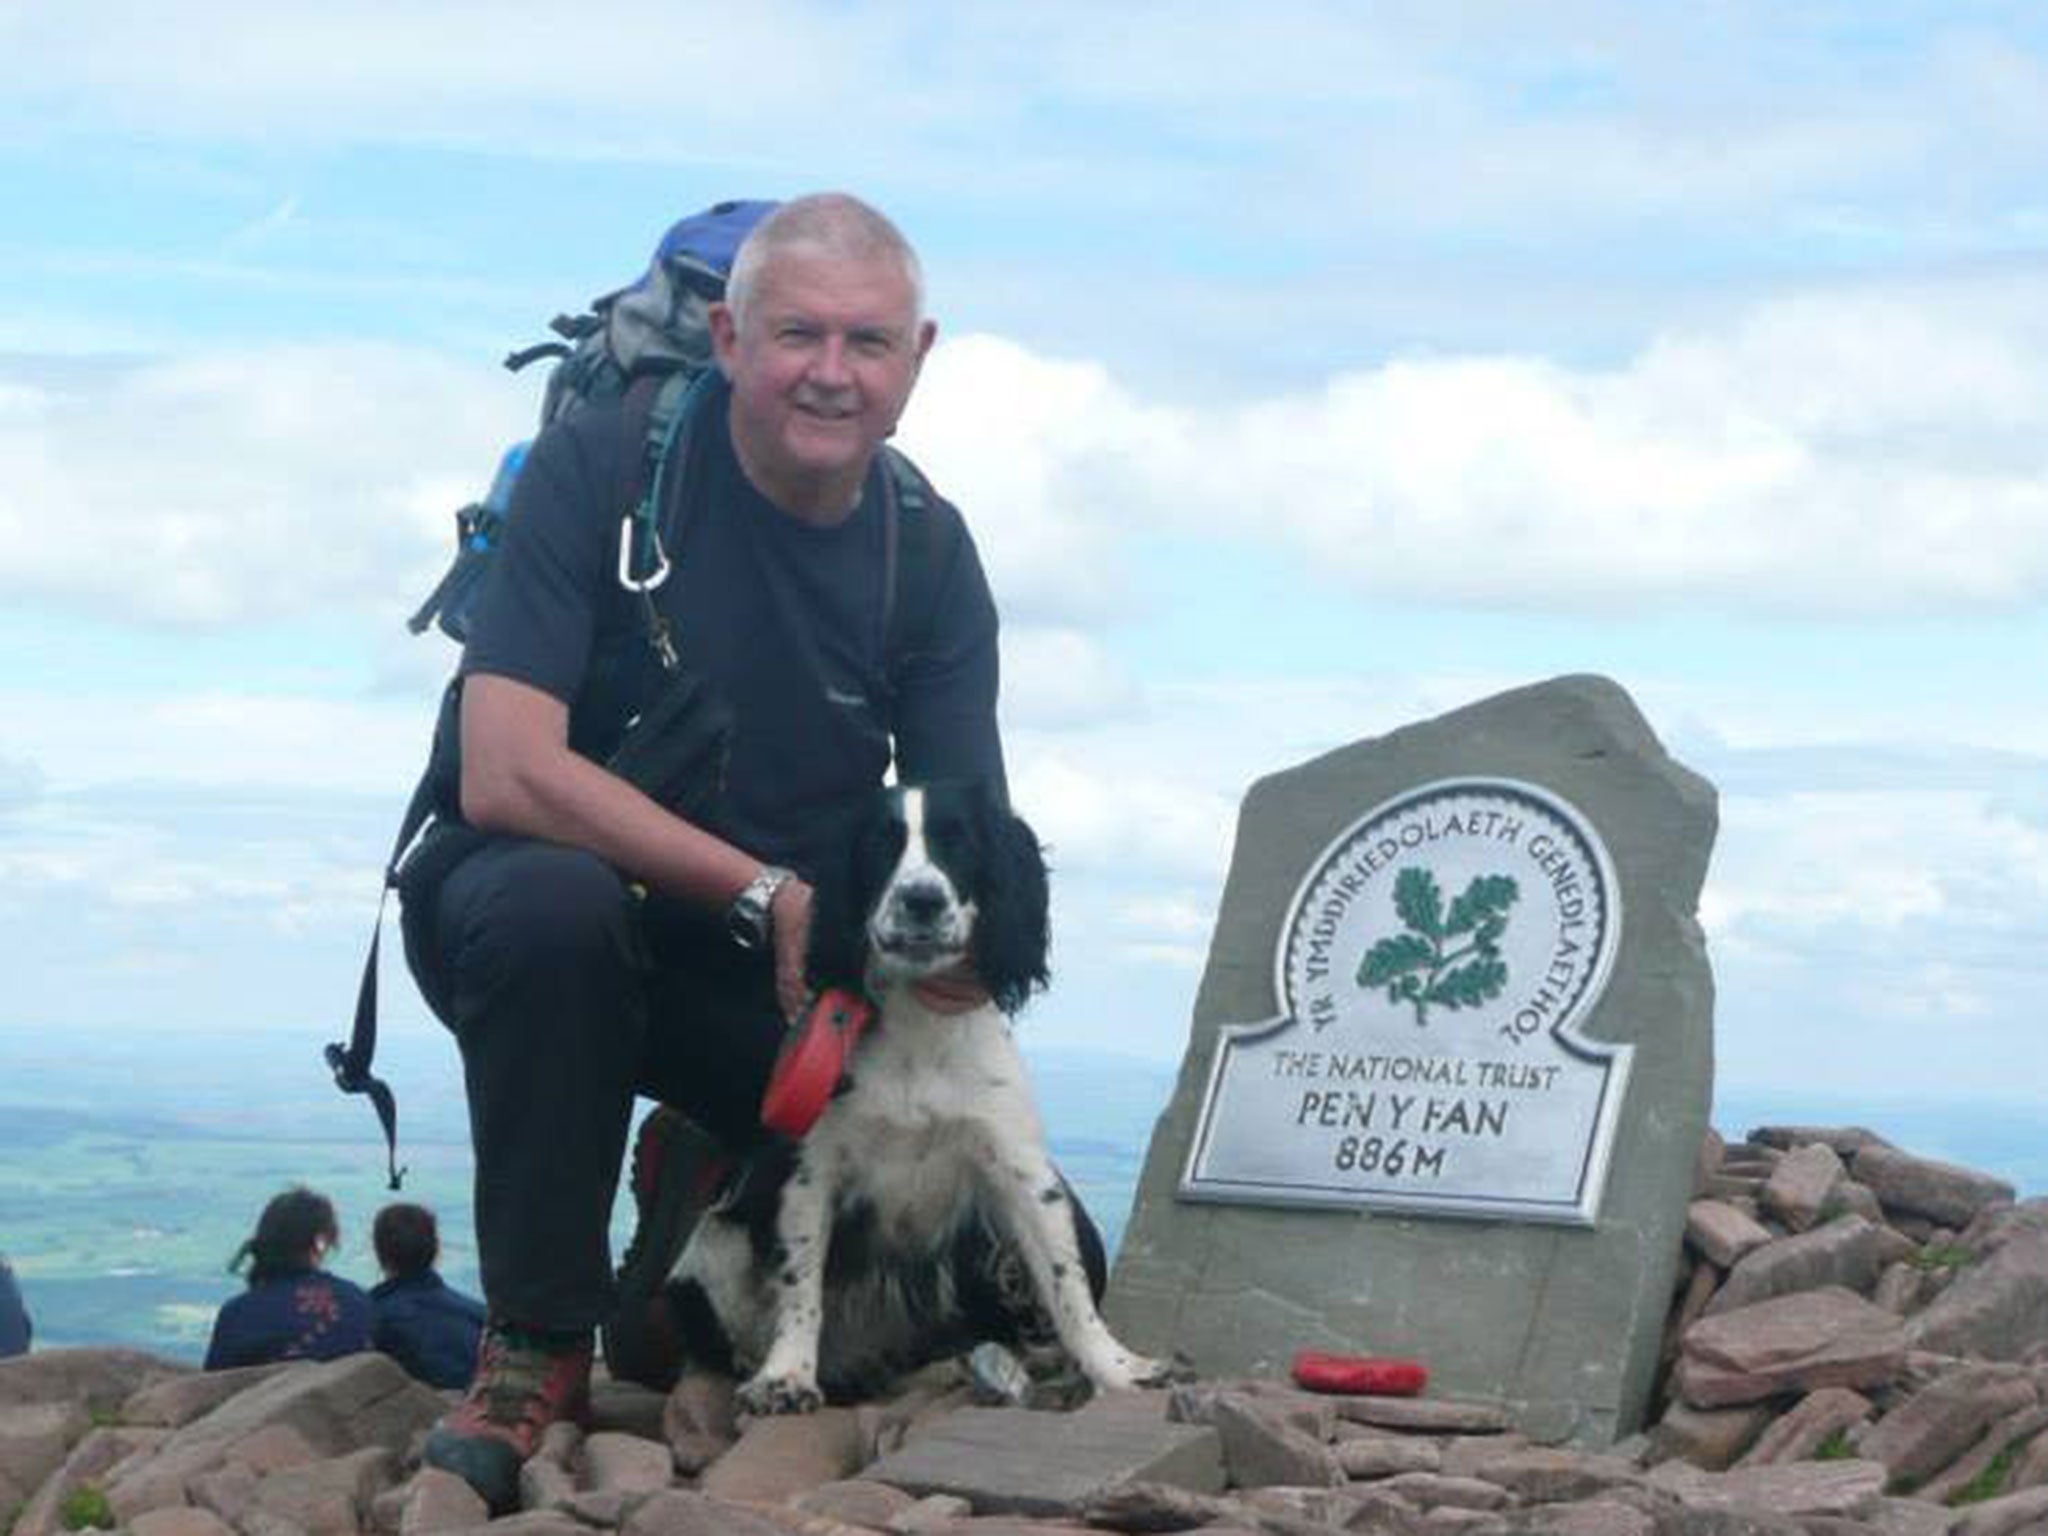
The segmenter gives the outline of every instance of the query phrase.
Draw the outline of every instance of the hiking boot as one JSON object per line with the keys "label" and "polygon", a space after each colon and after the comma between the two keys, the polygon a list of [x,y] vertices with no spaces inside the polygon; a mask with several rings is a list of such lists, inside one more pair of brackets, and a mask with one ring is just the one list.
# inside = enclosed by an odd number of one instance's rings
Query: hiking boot
{"label": "hiking boot", "polygon": [[636,1227],[616,1277],[617,1308],[602,1330],[604,1360],[611,1377],[667,1392],[681,1373],[683,1350],[665,1285],[700,1215],[713,1204],[734,1164],[717,1143],[679,1110],[658,1104],[643,1120],[632,1151],[630,1185],[636,1208]]}
{"label": "hiking boot", "polygon": [[425,1463],[460,1476],[485,1499],[493,1515],[503,1515],[518,1507],[520,1466],[535,1453],[547,1428],[561,1420],[582,1424],[588,1417],[592,1344],[588,1333],[553,1334],[492,1322],[482,1335],[477,1372],[461,1402],[435,1425],[422,1448]]}

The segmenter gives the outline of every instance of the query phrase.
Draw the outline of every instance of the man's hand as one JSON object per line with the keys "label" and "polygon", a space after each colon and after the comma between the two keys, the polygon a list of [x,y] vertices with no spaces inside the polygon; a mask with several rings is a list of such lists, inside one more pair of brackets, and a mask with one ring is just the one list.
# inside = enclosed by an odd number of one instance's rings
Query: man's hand
{"label": "man's hand", "polygon": [[772,944],[774,949],[777,998],[787,1022],[793,1026],[800,1021],[809,998],[805,964],[813,900],[813,887],[794,875],[778,887],[770,903]]}
{"label": "man's hand", "polygon": [[992,1000],[968,961],[962,960],[954,965],[912,984],[912,992],[924,1006],[939,1014],[952,1015],[968,1012],[989,1004]]}

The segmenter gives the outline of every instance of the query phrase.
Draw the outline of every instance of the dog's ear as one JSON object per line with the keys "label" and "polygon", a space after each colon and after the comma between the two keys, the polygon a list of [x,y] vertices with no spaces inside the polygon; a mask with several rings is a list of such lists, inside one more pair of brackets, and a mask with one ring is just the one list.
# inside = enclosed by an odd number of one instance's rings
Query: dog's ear
{"label": "dog's ear", "polygon": [[870,842],[872,813],[846,817],[831,839],[815,885],[805,965],[807,983],[814,992],[834,986],[863,991],[867,960],[866,925],[872,903],[872,882],[862,876],[867,857],[864,846]]}
{"label": "dog's ear", "polygon": [[976,893],[977,912],[972,941],[974,965],[980,980],[1003,1013],[1015,1013],[1048,979],[1049,924],[1047,871],[1041,846],[1031,828],[991,793],[985,801],[987,865],[982,889]]}

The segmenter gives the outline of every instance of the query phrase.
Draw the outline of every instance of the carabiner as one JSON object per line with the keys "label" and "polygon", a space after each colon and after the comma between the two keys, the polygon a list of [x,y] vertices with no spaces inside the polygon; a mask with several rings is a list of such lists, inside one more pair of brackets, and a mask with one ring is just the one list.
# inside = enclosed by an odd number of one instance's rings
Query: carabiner
{"label": "carabiner", "polygon": [[657,530],[652,536],[656,567],[648,577],[638,580],[632,575],[633,555],[633,534],[637,519],[632,513],[621,519],[617,569],[617,578],[622,588],[631,591],[645,593],[659,588],[669,576],[671,567]]}

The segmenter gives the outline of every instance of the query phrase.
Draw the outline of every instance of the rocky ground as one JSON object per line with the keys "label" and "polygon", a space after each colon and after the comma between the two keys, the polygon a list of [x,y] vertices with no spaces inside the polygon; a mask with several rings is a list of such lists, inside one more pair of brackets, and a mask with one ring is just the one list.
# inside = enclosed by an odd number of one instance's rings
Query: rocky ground
{"label": "rocky ground", "polygon": [[[1270,1381],[1194,1381],[1168,1391],[1107,1397],[1065,1412],[976,1404],[969,1379],[953,1365],[927,1371],[887,1402],[737,1423],[728,1382],[693,1376],[667,1396],[602,1382],[588,1433],[560,1425],[523,1475],[523,1512],[488,1524],[503,1536],[837,1536],[1102,1531],[1315,1536],[1341,1531],[1453,1536],[1817,1536],[2048,1533],[2048,1199],[2015,1203],[2011,1188],[1972,1171],[1913,1157],[1860,1129],[1783,1127],[1704,1149],[1652,1427],[1606,1452],[1536,1446],[1512,1429],[1509,1405],[1447,1399],[1313,1396]],[[446,1402],[379,1355],[207,1375],[127,1350],[68,1350],[0,1362],[0,1530],[30,1536],[96,1528],[149,1536],[419,1536],[486,1525],[485,1507],[460,1481],[418,1465],[418,1442]]]}

